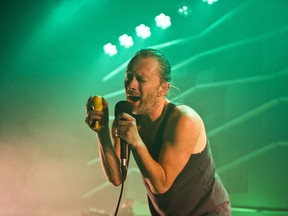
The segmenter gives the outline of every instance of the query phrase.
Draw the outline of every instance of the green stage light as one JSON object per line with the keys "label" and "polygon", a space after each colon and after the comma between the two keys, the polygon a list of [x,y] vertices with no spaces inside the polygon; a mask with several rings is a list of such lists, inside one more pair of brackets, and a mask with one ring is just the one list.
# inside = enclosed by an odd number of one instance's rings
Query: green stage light
{"label": "green stage light", "polygon": [[118,52],[116,46],[110,43],[106,43],[108,44],[104,45],[103,49],[104,49],[105,54],[110,55],[108,56],[113,56],[117,54]]}
{"label": "green stage light", "polygon": [[133,46],[134,43],[132,37],[127,35],[128,34],[123,34],[123,35],[119,37],[119,39],[120,45],[126,47],[124,48],[128,48],[132,46]]}
{"label": "green stage light", "polygon": [[162,28],[160,29],[165,29],[171,26],[171,24],[170,17],[165,15],[166,14],[163,13],[159,14],[159,15],[155,17],[156,26]]}
{"label": "green stage light", "polygon": [[178,9],[178,13],[182,16],[187,17],[190,15],[191,15],[191,7],[187,4],[183,4],[179,5]]}
{"label": "green stage light", "polygon": [[143,38],[141,39],[145,39],[151,36],[151,34],[150,27],[144,25],[144,24],[140,24],[142,25],[137,26],[135,30],[136,30],[136,32],[137,36]]}
{"label": "green stage light", "polygon": [[210,5],[211,5],[219,0],[203,0],[201,1],[206,2]]}

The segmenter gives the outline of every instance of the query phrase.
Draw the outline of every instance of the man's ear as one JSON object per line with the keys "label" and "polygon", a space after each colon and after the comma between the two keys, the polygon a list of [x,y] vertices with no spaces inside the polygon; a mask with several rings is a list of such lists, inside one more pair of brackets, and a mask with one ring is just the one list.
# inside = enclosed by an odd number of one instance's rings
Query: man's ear
{"label": "man's ear", "polygon": [[162,82],[160,89],[158,93],[158,96],[162,96],[167,94],[167,93],[170,88],[170,83],[168,82],[164,82],[163,84]]}

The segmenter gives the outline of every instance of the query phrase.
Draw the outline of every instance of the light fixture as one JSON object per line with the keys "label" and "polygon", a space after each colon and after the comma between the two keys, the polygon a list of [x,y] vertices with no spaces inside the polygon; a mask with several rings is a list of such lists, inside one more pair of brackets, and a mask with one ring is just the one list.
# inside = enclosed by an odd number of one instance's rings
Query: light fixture
{"label": "light fixture", "polygon": [[189,17],[187,16],[191,15],[191,5],[189,3],[183,2],[178,6],[178,14],[182,15],[180,16]]}
{"label": "light fixture", "polygon": [[134,43],[132,37],[127,35],[128,34],[123,34],[123,35],[119,37],[119,39],[120,45],[126,47],[124,48],[128,48],[132,46],[133,46]]}
{"label": "light fixture", "polygon": [[103,49],[104,49],[105,54],[110,55],[108,56],[113,56],[117,54],[118,52],[116,46],[110,43],[106,43],[108,44],[104,45]]}
{"label": "light fixture", "polygon": [[166,14],[163,13],[159,14],[159,15],[155,17],[156,26],[162,28],[160,29],[165,29],[171,26],[171,24],[170,17],[165,15]]}
{"label": "light fixture", "polygon": [[151,36],[151,34],[150,27],[146,26],[143,24],[140,25],[135,28],[136,32],[136,35],[141,38],[144,39],[145,39]]}
{"label": "light fixture", "polygon": [[201,0],[204,2],[209,3],[207,4],[211,5],[219,0]]}

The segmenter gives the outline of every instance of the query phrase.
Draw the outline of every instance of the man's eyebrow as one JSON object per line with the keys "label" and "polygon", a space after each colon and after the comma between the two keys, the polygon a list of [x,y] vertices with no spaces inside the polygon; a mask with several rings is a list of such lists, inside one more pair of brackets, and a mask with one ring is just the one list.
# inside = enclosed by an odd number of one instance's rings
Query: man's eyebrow
{"label": "man's eyebrow", "polygon": [[128,76],[134,75],[135,74],[131,71],[126,71],[125,75]]}
{"label": "man's eyebrow", "polygon": [[144,79],[148,78],[148,76],[139,74],[135,74],[135,77],[138,78]]}
{"label": "man's eyebrow", "polygon": [[134,76],[139,78],[143,78],[148,77],[144,74],[145,75],[141,74],[138,74],[132,71],[126,71],[126,74],[129,75],[134,75]]}

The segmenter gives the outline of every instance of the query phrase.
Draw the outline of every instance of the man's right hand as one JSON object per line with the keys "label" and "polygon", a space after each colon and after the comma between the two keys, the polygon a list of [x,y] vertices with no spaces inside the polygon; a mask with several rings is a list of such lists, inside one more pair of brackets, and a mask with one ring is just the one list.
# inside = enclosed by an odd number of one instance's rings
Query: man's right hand
{"label": "man's right hand", "polygon": [[[86,116],[85,121],[88,126],[93,130],[96,132],[98,132],[102,129],[104,128],[108,128],[109,120],[109,116],[108,105],[107,101],[103,98],[102,99],[103,110],[102,111],[98,111],[94,110],[93,97],[91,95],[87,101],[86,108]],[[97,120],[98,121],[100,126],[99,128],[95,128],[95,124]]]}

